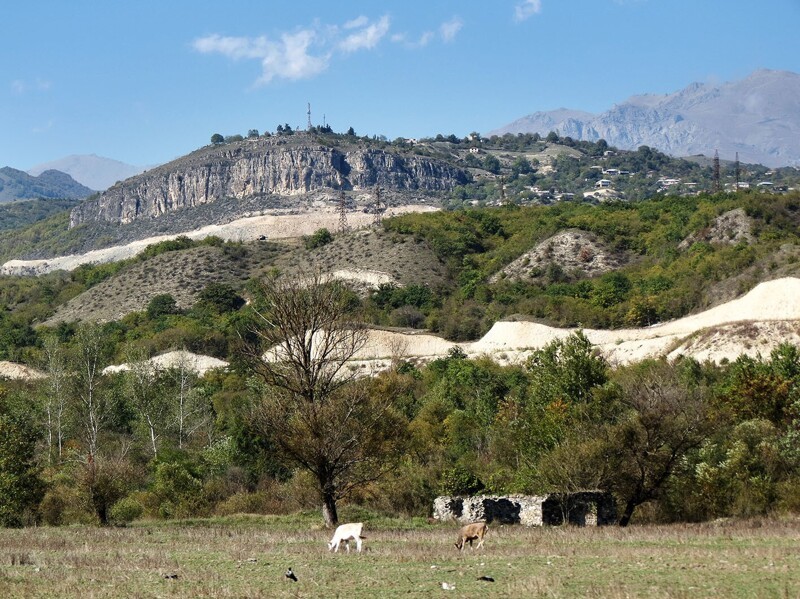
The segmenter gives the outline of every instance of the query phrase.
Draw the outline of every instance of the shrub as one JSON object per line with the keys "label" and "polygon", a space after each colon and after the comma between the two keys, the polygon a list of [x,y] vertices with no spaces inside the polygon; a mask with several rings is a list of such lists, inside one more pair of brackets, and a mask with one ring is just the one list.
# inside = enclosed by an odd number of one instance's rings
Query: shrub
{"label": "shrub", "polygon": [[253,514],[260,514],[275,513],[275,511],[269,508],[275,505],[269,498],[266,493],[262,491],[252,493],[246,492],[236,493],[218,504],[214,510],[216,515],[223,516],[246,513]]}
{"label": "shrub", "polygon": [[424,314],[419,310],[411,306],[403,306],[393,311],[390,316],[391,325],[399,327],[420,328],[424,327],[425,318]]}
{"label": "shrub", "polygon": [[127,496],[114,504],[111,508],[109,514],[110,523],[117,525],[125,525],[141,517],[144,512],[144,507],[138,499],[132,496]]}
{"label": "shrub", "polygon": [[153,297],[148,304],[146,311],[147,315],[150,319],[156,319],[164,315],[175,314],[179,312],[176,301],[171,294],[166,293],[164,294],[159,294]]}
{"label": "shrub", "polygon": [[309,250],[324,246],[333,241],[333,236],[327,228],[320,228],[311,235],[304,237],[304,246]]}

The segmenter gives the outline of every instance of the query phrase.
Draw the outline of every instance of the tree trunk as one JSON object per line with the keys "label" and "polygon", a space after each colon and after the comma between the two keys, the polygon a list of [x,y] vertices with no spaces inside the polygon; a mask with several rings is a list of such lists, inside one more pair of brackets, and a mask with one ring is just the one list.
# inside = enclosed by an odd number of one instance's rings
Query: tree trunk
{"label": "tree trunk", "polygon": [[338,525],[338,517],[336,505],[336,499],[332,491],[323,491],[323,497],[322,514],[325,522],[325,526],[329,528],[334,527]]}
{"label": "tree trunk", "polygon": [[635,508],[637,504],[635,502],[633,498],[630,498],[627,503],[623,514],[619,522],[619,526],[626,527],[629,523]]}

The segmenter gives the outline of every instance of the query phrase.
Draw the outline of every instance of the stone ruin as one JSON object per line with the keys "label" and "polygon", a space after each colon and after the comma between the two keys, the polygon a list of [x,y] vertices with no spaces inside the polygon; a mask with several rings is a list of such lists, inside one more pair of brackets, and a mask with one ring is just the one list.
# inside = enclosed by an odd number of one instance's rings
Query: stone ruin
{"label": "stone ruin", "polygon": [[566,523],[581,526],[595,526],[615,524],[617,520],[615,503],[611,494],[599,491],[583,491],[571,493],[536,496],[521,495],[493,496],[483,495],[470,497],[456,496],[440,496],[434,500],[433,518],[440,521],[456,521],[462,524],[478,521],[495,522],[506,524],[520,524],[527,526],[560,525]]}

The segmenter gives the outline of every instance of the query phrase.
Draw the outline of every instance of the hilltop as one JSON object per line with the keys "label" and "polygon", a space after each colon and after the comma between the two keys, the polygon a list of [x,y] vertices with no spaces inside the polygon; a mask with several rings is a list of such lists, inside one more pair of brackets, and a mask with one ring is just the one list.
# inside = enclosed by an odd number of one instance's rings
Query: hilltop
{"label": "hilltop", "polygon": [[[595,204],[617,201],[638,201],[661,194],[694,195],[714,189],[712,161],[675,159],[645,146],[633,151],[618,150],[601,141],[581,142],[552,133],[543,138],[535,133],[486,138],[474,133],[462,139],[452,135],[418,140],[401,139],[390,140],[316,131],[310,133],[272,134],[215,143],[176,160],[126,180],[72,208],[71,215],[57,214],[23,231],[0,236],[0,259],[33,260],[80,254],[163,236],[191,235],[205,227],[222,226],[246,217],[320,213],[339,210],[342,200],[349,214],[389,214],[400,206],[423,205],[452,209],[504,205],[530,206],[554,204],[563,201],[581,201]],[[738,186],[783,194],[800,185],[800,172],[793,168],[771,169],[758,165],[740,165]],[[724,190],[735,188],[735,164],[722,162],[720,184]]]}

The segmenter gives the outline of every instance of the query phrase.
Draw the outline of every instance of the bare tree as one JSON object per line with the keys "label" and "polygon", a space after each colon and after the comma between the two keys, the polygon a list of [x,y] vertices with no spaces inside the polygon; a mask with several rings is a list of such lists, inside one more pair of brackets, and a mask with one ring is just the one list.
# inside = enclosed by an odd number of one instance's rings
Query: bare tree
{"label": "bare tree", "polygon": [[104,366],[105,350],[102,333],[98,325],[83,325],[76,331],[76,344],[74,356],[74,375],[72,381],[74,385],[75,412],[84,434],[84,438],[90,459],[97,455],[99,435],[109,415],[110,407],[109,398],[102,387],[102,371]]}
{"label": "bare tree", "polygon": [[133,405],[147,429],[153,456],[158,457],[158,443],[162,435],[164,427],[168,419],[168,403],[163,393],[160,383],[161,374],[140,348],[131,348],[128,352],[128,363],[129,369],[125,374],[126,390]]}
{"label": "bare tree", "polygon": [[59,462],[62,457],[64,434],[64,424],[68,395],[67,391],[68,373],[67,361],[64,349],[55,336],[48,336],[44,342],[44,369],[47,375],[45,383],[45,399],[44,404],[47,421],[48,462],[52,464],[53,457],[54,435],[57,449],[57,458]]}
{"label": "bare tree", "polygon": [[356,488],[378,478],[387,470],[401,443],[404,429],[388,397],[374,397],[370,392],[368,381],[356,381],[356,371],[348,367],[348,362],[366,344],[367,332],[352,321],[349,308],[351,296],[341,284],[315,273],[306,277],[272,277],[258,284],[252,306],[253,324],[243,338],[242,352],[252,370],[264,383],[260,401],[252,413],[257,425],[278,447],[284,460],[310,472],[316,479],[322,502],[322,513],[327,527],[338,523],[337,501]]}
{"label": "bare tree", "polygon": [[182,449],[186,440],[208,423],[210,416],[209,404],[206,398],[195,389],[197,374],[193,360],[185,349],[180,351],[179,358],[170,368],[168,373],[172,381],[176,401],[175,424],[177,429],[178,447]]}

